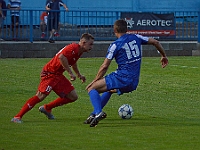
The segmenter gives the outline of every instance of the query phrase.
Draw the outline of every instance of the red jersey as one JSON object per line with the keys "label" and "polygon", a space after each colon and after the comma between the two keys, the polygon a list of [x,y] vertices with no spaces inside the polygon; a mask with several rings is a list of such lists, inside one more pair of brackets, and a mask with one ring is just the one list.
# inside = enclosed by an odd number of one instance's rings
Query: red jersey
{"label": "red jersey", "polygon": [[69,65],[71,65],[71,66],[75,64],[80,57],[81,55],[78,54],[80,47],[80,45],[76,43],[71,43],[73,44],[70,44],[61,49],[48,63],[44,66],[43,71],[45,71],[49,72],[53,74],[62,74],[65,70],[61,64],[59,59],[58,58],[60,54],[63,54],[68,60]]}
{"label": "red jersey", "polygon": [[42,14],[40,16],[40,20],[45,21],[45,17],[49,16],[48,15],[47,12],[42,12]]}

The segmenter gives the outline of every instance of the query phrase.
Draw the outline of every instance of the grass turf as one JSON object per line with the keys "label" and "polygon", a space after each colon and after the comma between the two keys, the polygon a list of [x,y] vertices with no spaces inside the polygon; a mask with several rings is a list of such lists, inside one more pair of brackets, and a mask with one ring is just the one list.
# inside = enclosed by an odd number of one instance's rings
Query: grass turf
{"label": "grass turf", "polygon": [[[96,74],[104,58],[81,58],[79,61],[80,72],[86,76],[87,81],[84,85],[78,80],[73,82],[79,96],[79,100],[74,103],[53,109],[53,113],[57,119],[49,121],[43,114],[39,113],[38,108],[41,105],[55,99],[57,96],[52,92],[44,101],[37,105],[23,117],[24,124],[15,124],[10,122],[11,118],[18,112],[27,99],[35,94],[39,81],[39,75],[43,65],[50,59],[0,59],[0,99],[1,103],[0,108],[0,122],[1,126],[0,133],[0,149],[3,150],[45,150],[62,150],[66,149],[73,150],[77,149],[90,150],[108,150],[112,149],[116,150],[129,149],[142,150],[146,149],[151,150],[159,149],[166,150],[194,150],[199,149],[200,145],[199,141],[200,129],[200,96],[199,92],[200,88],[200,74],[199,57],[169,57],[169,65],[163,70],[159,63],[159,57],[152,58],[143,58],[141,72],[141,76],[139,85],[136,91],[121,96],[113,95],[104,110],[108,115],[106,119],[101,121],[96,128],[91,128],[87,125],[83,124],[83,122],[92,110],[88,95],[85,89],[86,85],[92,81]],[[117,111],[120,106],[126,103],[130,104],[134,110],[134,116],[129,120],[123,120],[119,118]],[[113,62],[110,67],[108,72],[114,71],[117,65]]]}

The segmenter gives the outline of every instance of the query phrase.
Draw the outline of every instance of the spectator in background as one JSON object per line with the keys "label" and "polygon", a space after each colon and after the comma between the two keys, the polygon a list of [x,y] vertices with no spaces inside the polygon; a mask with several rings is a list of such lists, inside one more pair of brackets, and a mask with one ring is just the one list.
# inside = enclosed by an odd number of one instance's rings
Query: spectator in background
{"label": "spectator in background", "polygon": [[46,0],[46,4],[44,5],[46,5],[52,0]]}
{"label": "spectator in background", "polygon": [[53,36],[56,30],[57,32],[58,30],[60,15],[59,9],[60,11],[60,6],[63,6],[67,12],[68,10],[68,9],[66,5],[61,1],[63,0],[52,0],[48,2],[46,6],[46,10],[50,12],[48,12],[48,16],[47,23],[48,29],[50,32],[50,36],[48,41],[51,43],[54,43],[55,41],[54,36]]}
{"label": "spectator in background", "polygon": [[[59,33],[60,26],[60,22],[59,21],[58,28],[59,29],[55,30],[54,35],[55,37],[59,37],[60,36]],[[50,1],[52,0],[46,0],[46,6]]]}
{"label": "spectator in background", "polygon": [[[40,28],[42,33],[41,35],[41,39],[44,39],[46,37],[47,25],[47,21],[48,13],[45,11],[41,13],[43,14],[40,15],[40,22],[41,20],[40,24]],[[57,37],[59,36],[59,33],[57,32],[59,31],[60,23],[59,23],[58,27],[58,31],[56,31],[54,32],[54,36]]]}
{"label": "spectator in background", "polygon": [[42,39],[45,38],[46,34],[45,31],[46,33],[47,19],[48,13],[46,11],[42,12],[42,14],[40,16],[40,20],[41,20],[40,25],[41,33],[42,31],[41,37]]}
{"label": "spectator in background", "polygon": [[9,0],[8,3],[8,10],[9,8],[11,12],[11,16],[12,30],[12,34],[13,40],[17,41],[15,40],[17,40],[18,32],[19,24],[20,20],[19,15],[20,17],[21,2],[20,0]]}
{"label": "spectator in background", "polygon": [[[0,35],[1,37],[1,31],[3,27],[3,22],[6,17],[6,10],[2,10],[4,9],[7,9],[6,4],[7,3],[3,0],[0,0]],[[2,40],[4,39],[0,38],[0,41],[4,41]]]}

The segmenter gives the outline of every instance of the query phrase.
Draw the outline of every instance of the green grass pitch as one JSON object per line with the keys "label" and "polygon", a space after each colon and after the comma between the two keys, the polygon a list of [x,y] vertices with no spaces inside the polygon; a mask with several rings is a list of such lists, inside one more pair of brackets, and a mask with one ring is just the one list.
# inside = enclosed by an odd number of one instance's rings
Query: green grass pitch
{"label": "green grass pitch", "polygon": [[[78,63],[81,73],[85,75],[87,79],[86,83],[82,84],[79,80],[73,82],[79,96],[79,99],[74,103],[55,108],[52,112],[56,118],[55,120],[49,120],[42,114],[38,112],[38,107],[53,100],[57,97],[53,92],[43,101],[35,107],[23,117],[23,123],[19,124],[11,123],[10,120],[21,108],[27,99],[35,95],[39,81],[39,75],[43,65],[50,59],[0,59],[0,126],[0,150],[99,150],[123,150],[127,149],[134,150],[194,150],[199,149],[200,145],[199,139],[200,137],[200,57],[169,57],[169,64],[166,68],[162,69],[160,63],[160,57],[155,57],[149,58],[145,57],[142,61],[140,82],[136,91],[121,96],[113,95],[104,110],[108,115],[106,119],[101,121],[96,128],[91,128],[87,125],[83,124],[83,122],[92,110],[92,108],[85,88],[94,78],[104,58],[81,58]],[[129,120],[121,120],[117,111],[120,106],[126,103],[130,104],[134,110],[134,116]],[[114,71],[117,65],[113,61],[108,72]]]}

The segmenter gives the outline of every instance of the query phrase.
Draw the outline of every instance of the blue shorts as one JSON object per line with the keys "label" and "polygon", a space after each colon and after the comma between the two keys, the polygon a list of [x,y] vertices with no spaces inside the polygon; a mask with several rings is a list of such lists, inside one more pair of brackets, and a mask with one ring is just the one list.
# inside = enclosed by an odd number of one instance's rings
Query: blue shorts
{"label": "blue shorts", "polygon": [[106,86],[107,84],[107,90],[117,89],[117,91],[118,95],[122,95],[124,93],[128,93],[133,91],[136,90],[137,87],[139,82],[139,78],[129,77],[124,77],[123,75],[123,77],[118,74],[114,72],[105,76]]}

